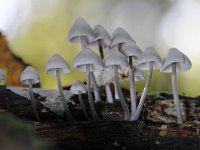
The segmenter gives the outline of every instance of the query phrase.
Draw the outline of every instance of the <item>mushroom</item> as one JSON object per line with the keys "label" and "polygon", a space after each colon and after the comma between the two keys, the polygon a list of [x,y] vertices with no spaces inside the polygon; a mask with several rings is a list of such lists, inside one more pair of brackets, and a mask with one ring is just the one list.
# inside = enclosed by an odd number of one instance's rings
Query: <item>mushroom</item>
{"label": "mushroom", "polygon": [[5,76],[4,72],[0,69],[0,85],[5,85],[6,76]]}
{"label": "mushroom", "polygon": [[130,88],[131,104],[131,118],[132,120],[135,113],[137,107],[136,102],[136,96],[134,82],[135,72],[140,70],[138,68],[136,71],[136,67],[133,65],[136,63],[137,59],[141,54],[142,53],[139,47],[134,43],[126,43],[121,50],[122,53],[127,57],[128,57],[129,63],[129,74]]}
{"label": "mushroom", "polygon": [[104,62],[105,66],[110,67],[112,68],[114,72],[115,80],[117,91],[119,95],[119,99],[124,110],[124,120],[129,120],[130,116],[130,113],[127,105],[123,96],[122,89],[121,91],[120,85],[118,73],[118,69],[124,70],[125,69],[128,67],[128,62],[125,56],[123,55],[118,51],[114,50],[110,50],[107,54],[104,59]]}
{"label": "mushroom", "polygon": [[36,106],[33,93],[33,89],[32,84],[36,84],[39,83],[40,79],[39,80],[39,75],[36,69],[31,66],[27,66],[22,73],[20,79],[21,82],[26,85],[29,85],[29,91],[31,102],[32,107],[34,115],[35,115],[35,119],[39,122],[40,120],[40,118],[36,108]]}
{"label": "mushroom", "polygon": [[87,81],[87,90],[90,106],[90,107],[92,114],[94,120],[96,121],[100,120],[99,117],[96,112],[95,108],[94,103],[91,92],[91,87],[90,78],[91,74],[90,70],[92,66],[94,69],[101,70],[103,67],[103,63],[100,57],[94,52],[89,48],[86,48],[80,52],[74,59],[73,64],[75,70],[82,71],[86,71]]}
{"label": "mushroom", "polygon": [[[98,47],[99,49],[99,53],[102,60],[104,59],[104,54],[103,49],[109,47],[111,43],[111,39],[109,34],[105,29],[104,27],[100,25],[96,25],[95,27],[94,25],[93,32],[94,30],[95,39],[90,42],[89,45],[91,46]],[[109,84],[106,84],[105,87],[106,92],[107,100],[109,103],[113,103],[113,99],[111,89]],[[103,71],[102,73],[106,71],[104,69],[104,71],[102,70]]]}
{"label": "mushroom", "polygon": [[[89,42],[93,40],[95,37],[94,38],[94,33],[92,29],[88,23],[86,22],[84,18],[81,17],[77,19],[71,28],[71,29],[68,35],[68,39],[70,42],[77,43],[81,43],[81,47],[83,51],[84,50]],[[99,101],[101,100],[97,85],[95,79],[93,72],[91,70],[91,79],[94,89],[95,101]]]}
{"label": "mushroom", "polygon": [[167,73],[171,73],[172,75],[172,85],[173,91],[174,103],[177,116],[177,123],[182,125],[183,121],[181,110],[178,93],[177,92],[177,87],[176,74],[177,72],[181,72],[189,70],[192,66],[191,62],[187,56],[181,52],[176,48],[170,48],[166,56],[163,61],[163,65],[161,69],[161,72]]}
{"label": "mushroom", "polygon": [[146,81],[145,86],[143,90],[142,97],[141,95],[140,101],[136,110],[134,119],[132,120],[138,120],[140,116],[146,97],[152,76],[153,70],[158,69],[162,66],[162,61],[160,57],[157,53],[153,47],[150,47],[145,49],[139,58],[137,63],[137,67],[142,70],[148,70],[148,77]]}
{"label": "mushroom", "polygon": [[[118,47],[117,48],[120,52],[123,44],[124,45],[126,43],[136,43],[133,39],[125,29],[121,27],[119,27],[115,29],[112,35],[112,42],[110,46],[112,48]],[[114,83],[115,87],[115,99],[119,99],[119,96],[116,89],[116,85]]]}
{"label": "mushroom", "polygon": [[78,94],[79,102],[83,111],[84,114],[87,120],[89,120],[89,116],[88,115],[84,104],[83,101],[81,94],[86,93],[87,92],[84,84],[79,80],[78,80],[73,84],[72,85],[70,89],[71,93],[76,94]]}
{"label": "mushroom", "polygon": [[60,55],[56,54],[54,55],[49,59],[47,64],[46,67],[46,73],[50,75],[56,76],[57,83],[61,98],[64,108],[64,117],[67,117],[68,120],[74,120],[74,119],[68,107],[67,101],[66,101],[63,90],[60,77],[61,74],[66,74],[70,72],[70,70],[69,66],[65,60]]}

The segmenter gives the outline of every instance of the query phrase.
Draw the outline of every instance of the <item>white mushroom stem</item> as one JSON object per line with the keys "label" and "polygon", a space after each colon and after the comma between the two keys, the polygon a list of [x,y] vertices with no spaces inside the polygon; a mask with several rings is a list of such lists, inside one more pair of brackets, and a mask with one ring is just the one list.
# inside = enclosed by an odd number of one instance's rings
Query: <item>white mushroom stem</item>
{"label": "white mushroom stem", "polygon": [[87,83],[87,92],[89,100],[90,107],[93,119],[95,120],[93,121],[99,121],[100,120],[95,109],[94,102],[92,96],[91,90],[90,77],[90,65],[88,64],[86,65],[86,69]]}
{"label": "white mushroom stem", "polygon": [[79,102],[82,108],[84,114],[87,120],[89,120],[89,116],[88,115],[84,104],[83,101],[80,90],[78,93]]}
{"label": "white mushroom stem", "polygon": [[177,92],[177,88],[176,73],[176,63],[173,63],[172,66],[172,85],[173,91],[174,103],[177,116],[177,122],[178,124],[182,124],[183,122],[183,120],[181,110],[179,99],[179,97]]}
{"label": "white mushroom stem", "polygon": [[117,91],[119,95],[119,99],[121,103],[122,107],[124,111],[124,120],[129,120],[130,118],[130,113],[127,105],[123,96],[123,95],[120,85],[118,73],[118,67],[117,66],[113,66],[115,78],[115,80]]}
{"label": "white mushroom stem", "polygon": [[[107,98],[107,100],[109,103],[113,103],[113,98],[110,86],[108,83],[107,85],[105,85],[106,94]],[[102,40],[100,39],[96,42],[98,42],[99,52],[100,56],[102,60],[104,59],[104,55],[103,51]]]}
{"label": "white mushroom stem", "polygon": [[131,104],[131,115],[130,120],[133,120],[134,119],[135,113],[137,107],[136,103],[137,105],[136,98],[135,88],[134,81],[134,68],[132,60],[132,56],[129,56],[129,75],[130,89]]}
{"label": "white mushroom stem", "polygon": [[35,118],[39,123],[40,119],[40,118],[36,108],[34,97],[33,92],[32,86],[32,82],[33,81],[29,80],[29,90],[31,102],[32,107],[35,117]]}
{"label": "white mushroom stem", "polygon": [[74,120],[74,118],[72,116],[70,111],[68,107],[67,101],[65,99],[63,90],[60,77],[60,73],[59,69],[56,69],[56,75],[57,83],[59,90],[61,98],[64,108],[64,117],[67,117],[68,120]]}
{"label": "white mushroom stem", "polygon": [[[101,101],[100,95],[98,89],[97,84],[95,80],[94,75],[92,71],[90,71],[91,73],[91,79],[94,91],[95,98],[95,102]],[[86,36],[80,36],[81,42],[81,46],[83,51],[86,47],[87,43]]]}
{"label": "white mushroom stem", "polygon": [[144,100],[145,102],[146,97],[149,87],[152,76],[153,68],[153,62],[150,62],[149,67],[148,76],[145,86],[143,90],[142,97],[141,95],[140,101],[136,110],[134,119],[132,120],[138,120],[142,111],[143,106],[144,104]]}

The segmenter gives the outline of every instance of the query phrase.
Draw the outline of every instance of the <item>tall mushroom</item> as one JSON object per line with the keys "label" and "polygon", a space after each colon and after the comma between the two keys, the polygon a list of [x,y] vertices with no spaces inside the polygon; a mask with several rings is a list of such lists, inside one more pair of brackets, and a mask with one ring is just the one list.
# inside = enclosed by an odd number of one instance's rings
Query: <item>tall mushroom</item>
{"label": "tall mushroom", "polygon": [[[81,49],[83,50],[87,47],[88,43],[94,39],[95,38],[94,33],[92,29],[88,23],[86,22],[84,18],[81,17],[77,19],[74,23],[69,32],[68,36],[68,40],[73,43],[81,43]],[[101,100],[97,85],[95,79],[93,72],[91,70],[91,79],[94,89],[95,101],[99,101]]]}
{"label": "tall mushroom", "polygon": [[122,47],[121,51],[127,58],[128,56],[129,66],[129,75],[130,87],[131,103],[131,117],[132,119],[134,115],[137,107],[136,102],[136,96],[134,83],[135,71],[136,67],[135,69],[136,62],[138,58],[141,54],[142,53],[139,47],[134,43],[126,43],[128,44],[124,44],[123,49]]}
{"label": "tall mushroom", "polygon": [[[119,27],[115,29],[112,35],[112,42],[110,46],[112,48],[117,48],[120,52],[121,50],[123,45],[127,43],[136,43],[133,39],[125,29],[121,27]],[[116,90],[116,85],[115,87],[115,98],[118,99],[118,94]]]}
{"label": "tall mushroom", "polygon": [[[104,27],[100,25],[95,25],[93,29],[95,37],[94,40],[93,40],[88,44],[91,46],[98,47],[100,56],[103,61],[104,58],[104,54],[103,49],[104,49],[110,46],[111,42],[111,39],[109,34],[105,29]],[[109,103],[113,103],[113,99],[111,89],[109,84],[106,84],[105,87],[106,92],[107,100]]]}
{"label": "tall mushroom", "polygon": [[79,102],[83,111],[84,114],[87,120],[89,120],[89,116],[88,115],[84,104],[83,101],[81,94],[86,93],[87,92],[84,84],[79,80],[77,80],[77,81],[73,83],[70,89],[70,92],[74,94],[77,94],[79,99]]}
{"label": "tall mushroom", "polygon": [[94,103],[91,92],[91,88],[90,77],[91,75],[90,70],[92,66],[94,69],[101,70],[103,67],[103,63],[100,57],[94,52],[89,48],[87,48],[83,50],[74,58],[73,65],[75,70],[82,71],[86,71],[87,81],[87,90],[90,106],[90,107],[92,114],[94,120],[96,121],[100,120],[99,117],[96,112],[95,108]]}
{"label": "tall mushroom", "polygon": [[138,120],[140,116],[146,97],[152,76],[153,70],[158,69],[160,69],[162,65],[162,61],[160,57],[157,53],[153,47],[150,47],[145,49],[139,58],[137,63],[137,67],[142,70],[147,70],[148,72],[148,77],[146,81],[145,86],[143,90],[142,97],[141,95],[140,101],[136,110],[134,119],[132,120]]}
{"label": "tall mushroom", "polygon": [[120,85],[118,73],[118,69],[124,70],[125,69],[128,67],[128,62],[125,56],[123,55],[118,51],[114,50],[110,50],[107,54],[104,59],[104,62],[105,66],[110,67],[112,68],[114,73],[116,86],[117,91],[119,95],[119,99],[124,110],[124,120],[129,120],[130,116],[130,113],[127,105],[123,96],[123,95]]}
{"label": "tall mushroom", "polygon": [[167,73],[171,73],[172,75],[172,85],[173,91],[174,103],[177,116],[177,123],[182,125],[183,121],[181,110],[178,93],[177,92],[177,87],[176,74],[177,72],[181,72],[186,71],[190,69],[192,65],[191,62],[187,56],[181,52],[176,48],[170,48],[166,56],[163,61],[163,65],[161,71]]}
{"label": "tall mushroom", "polygon": [[47,64],[46,67],[46,73],[50,75],[56,76],[57,83],[61,98],[64,108],[64,117],[67,117],[68,120],[74,120],[74,119],[68,107],[67,101],[66,101],[63,90],[60,77],[61,74],[66,74],[70,72],[70,70],[69,66],[65,60],[60,55],[56,54],[54,55],[49,59]]}
{"label": "tall mushroom", "polygon": [[29,85],[29,91],[31,103],[33,111],[35,118],[39,123],[40,119],[40,118],[36,108],[35,101],[34,97],[33,92],[32,84],[36,84],[39,83],[40,79],[39,80],[39,75],[36,69],[31,66],[27,66],[22,73],[20,79],[21,82],[26,85]]}

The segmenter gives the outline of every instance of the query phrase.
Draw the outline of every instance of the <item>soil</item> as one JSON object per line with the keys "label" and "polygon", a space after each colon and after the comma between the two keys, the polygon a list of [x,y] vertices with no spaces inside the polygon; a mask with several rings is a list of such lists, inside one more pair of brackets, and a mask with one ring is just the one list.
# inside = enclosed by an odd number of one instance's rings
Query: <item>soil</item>
{"label": "soil", "polygon": [[[74,117],[78,120],[74,122],[70,122],[52,112],[47,108],[43,106],[40,102],[45,99],[35,94],[37,108],[42,122],[35,122],[29,100],[14,93],[4,87],[0,87],[0,113],[5,114],[9,113],[16,117],[29,123],[33,127],[36,137],[44,139],[55,146],[47,149],[62,150],[80,150],[84,149],[91,150],[89,149],[102,150],[124,150],[143,149],[150,150],[180,149],[184,150],[189,149],[200,149],[200,127],[199,123],[200,119],[200,98],[196,96],[196,98],[184,96],[180,96],[181,101],[181,105],[183,109],[185,121],[183,125],[176,125],[176,118],[173,112],[173,98],[171,94],[165,92],[159,93],[152,93],[147,97],[144,110],[139,121],[131,122],[122,121],[122,110],[119,101],[117,101],[113,104],[109,104],[105,101],[96,103],[96,109],[102,121],[96,122],[90,121],[86,121],[79,105],[77,96],[71,97],[75,101],[76,105],[70,105],[70,109]],[[129,100],[129,91],[123,90],[126,99]],[[85,102],[87,104],[87,95],[82,95]],[[101,92],[102,99],[105,99],[105,94]],[[87,107],[88,114],[90,112],[89,107]],[[130,102],[128,102],[128,103],[130,107]]]}

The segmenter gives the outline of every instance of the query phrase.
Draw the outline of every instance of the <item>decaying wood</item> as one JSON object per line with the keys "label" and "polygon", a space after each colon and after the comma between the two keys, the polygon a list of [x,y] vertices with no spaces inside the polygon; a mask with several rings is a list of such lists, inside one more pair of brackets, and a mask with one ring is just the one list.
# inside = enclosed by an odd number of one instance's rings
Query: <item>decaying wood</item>
{"label": "decaying wood", "polygon": [[[86,122],[83,114],[78,103],[78,100],[76,96],[71,97],[76,101],[76,105],[70,105],[73,115],[79,120],[76,122],[68,122],[50,111],[39,102],[45,99],[40,97],[40,95],[36,95],[38,111],[41,117],[42,123],[33,123],[33,118],[30,102],[25,98],[15,94],[9,90],[0,88],[0,113],[10,113],[33,124],[37,136],[41,138],[41,137],[55,144],[56,149],[60,150],[69,149],[81,150],[82,149],[92,149],[99,150],[106,149],[113,150],[118,149],[120,150],[137,149],[200,149],[200,132],[199,117],[200,105],[199,98],[194,98],[182,96],[180,97],[183,108],[186,116],[187,120],[183,125],[177,125],[172,122],[176,119],[173,112],[170,115],[170,110],[164,110],[167,109],[173,109],[172,100],[172,95],[167,93],[153,94],[149,95],[140,121],[136,122],[129,122],[119,121],[122,117],[122,110],[118,101],[113,104],[108,104],[104,102],[96,104],[97,110],[103,121],[98,122]],[[169,118],[174,118],[170,121],[165,121]],[[83,97],[86,101],[87,98],[84,94]],[[125,99],[129,99],[127,95]]]}

